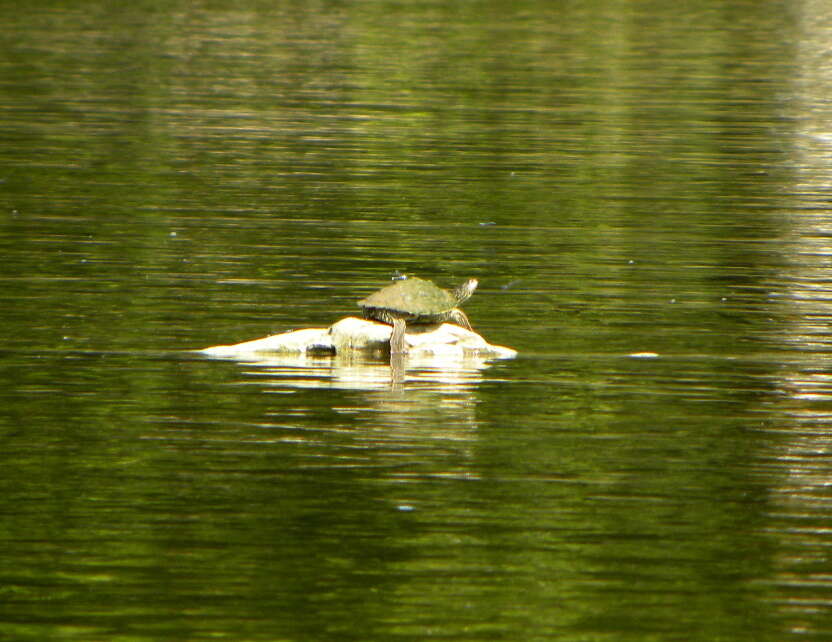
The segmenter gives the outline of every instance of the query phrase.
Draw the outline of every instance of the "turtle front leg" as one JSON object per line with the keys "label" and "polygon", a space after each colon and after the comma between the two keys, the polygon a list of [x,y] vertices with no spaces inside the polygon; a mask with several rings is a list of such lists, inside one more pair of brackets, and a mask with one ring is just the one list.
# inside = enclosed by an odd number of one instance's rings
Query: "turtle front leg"
{"label": "turtle front leg", "polygon": [[468,330],[473,332],[473,329],[465,313],[459,308],[455,308],[450,312],[449,319],[458,325]]}
{"label": "turtle front leg", "polygon": [[402,354],[407,352],[405,342],[405,335],[406,323],[404,319],[397,318],[393,320],[393,329],[390,341],[391,354]]}

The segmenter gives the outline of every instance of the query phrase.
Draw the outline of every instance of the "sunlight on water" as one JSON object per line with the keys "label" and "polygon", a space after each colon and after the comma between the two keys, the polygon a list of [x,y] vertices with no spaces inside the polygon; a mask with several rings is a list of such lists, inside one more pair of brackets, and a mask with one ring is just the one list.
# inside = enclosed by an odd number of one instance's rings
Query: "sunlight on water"
{"label": "sunlight on water", "polygon": [[[425,640],[779,640],[828,637],[832,579],[829,573],[832,367],[832,254],[829,9],[821,0],[748,3],[395,3],[371,1],[344,5],[137,3],[119,9],[94,1],[79,7],[52,0],[7,12],[2,61],[0,188],[1,439],[0,638],[27,640]],[[303,328],[322,328],[360,311],[357,302],[401,272],[430,279],[447,288],[475,276],[481,285],[464,307],[475,330],[492,343],[518,349],[516,360],[409,360],[400,379],[386,360],[290,357],[208,359],[194,351]]]}

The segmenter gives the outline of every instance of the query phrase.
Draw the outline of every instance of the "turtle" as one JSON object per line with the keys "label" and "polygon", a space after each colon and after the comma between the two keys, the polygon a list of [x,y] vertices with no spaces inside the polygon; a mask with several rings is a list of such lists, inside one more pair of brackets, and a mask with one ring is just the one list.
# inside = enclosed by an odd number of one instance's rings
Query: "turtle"
{"label": "turtle", "polygon": [[471,278],[451,292],[440,288],[430,281],[414,277],[399,280],[373,293],[357,303],[363,310],[364,317],[394,326],[390,341],[391,354],[406,353],[404,337],[407,324],[434,324],[450,321],[467,329],[472,330],[468,317],[457,306],[469,298],[478,285],[477,279]]}

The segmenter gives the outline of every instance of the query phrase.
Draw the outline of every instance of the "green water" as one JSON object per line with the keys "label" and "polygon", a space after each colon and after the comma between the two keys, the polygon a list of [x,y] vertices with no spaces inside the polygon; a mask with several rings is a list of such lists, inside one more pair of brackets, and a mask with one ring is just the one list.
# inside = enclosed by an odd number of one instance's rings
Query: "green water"
{"label": "green water", "polygon": [[[126,6],[100,1],[7,6],[0,19],[0,593],[0,638],[11,640],[361,640],[543,640],[586,641],[826,639],[832,632],[830,549],[832,243],[829,39],[832,11],[824,2],[382,2],[135,2]],[[474,328],[492,342],[519,350],[517,360],[452,366],[411,363],[401,386],[391,386],[388,364],[317,359],[242,363],[201,358],[193,350],[336,321],[399,269],[451,286],[473,276],[482,284],[465,308]]]}

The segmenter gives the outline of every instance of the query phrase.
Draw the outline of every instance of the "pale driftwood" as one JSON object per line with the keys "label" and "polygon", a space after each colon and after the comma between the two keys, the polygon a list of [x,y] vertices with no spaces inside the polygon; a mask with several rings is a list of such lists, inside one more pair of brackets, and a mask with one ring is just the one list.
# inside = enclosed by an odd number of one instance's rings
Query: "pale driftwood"
{"label": "pale driftwood", "polygon": [[[389,354],[392,327],[378,322],[348,316],[327,328],[312,328],[293,331],[232,345],[216,346],[198,351],[208,356],[241,359],[270,354],[336,354],[340,356],[363,354],[378,355]],[[437,326],[408,325],[404,340],[409,356],[414,357],[434,356],[446,358],[450,357],[513,358],[517,352],[509,348],[489,344],[479,334],[456,325],[445,323]]]}

